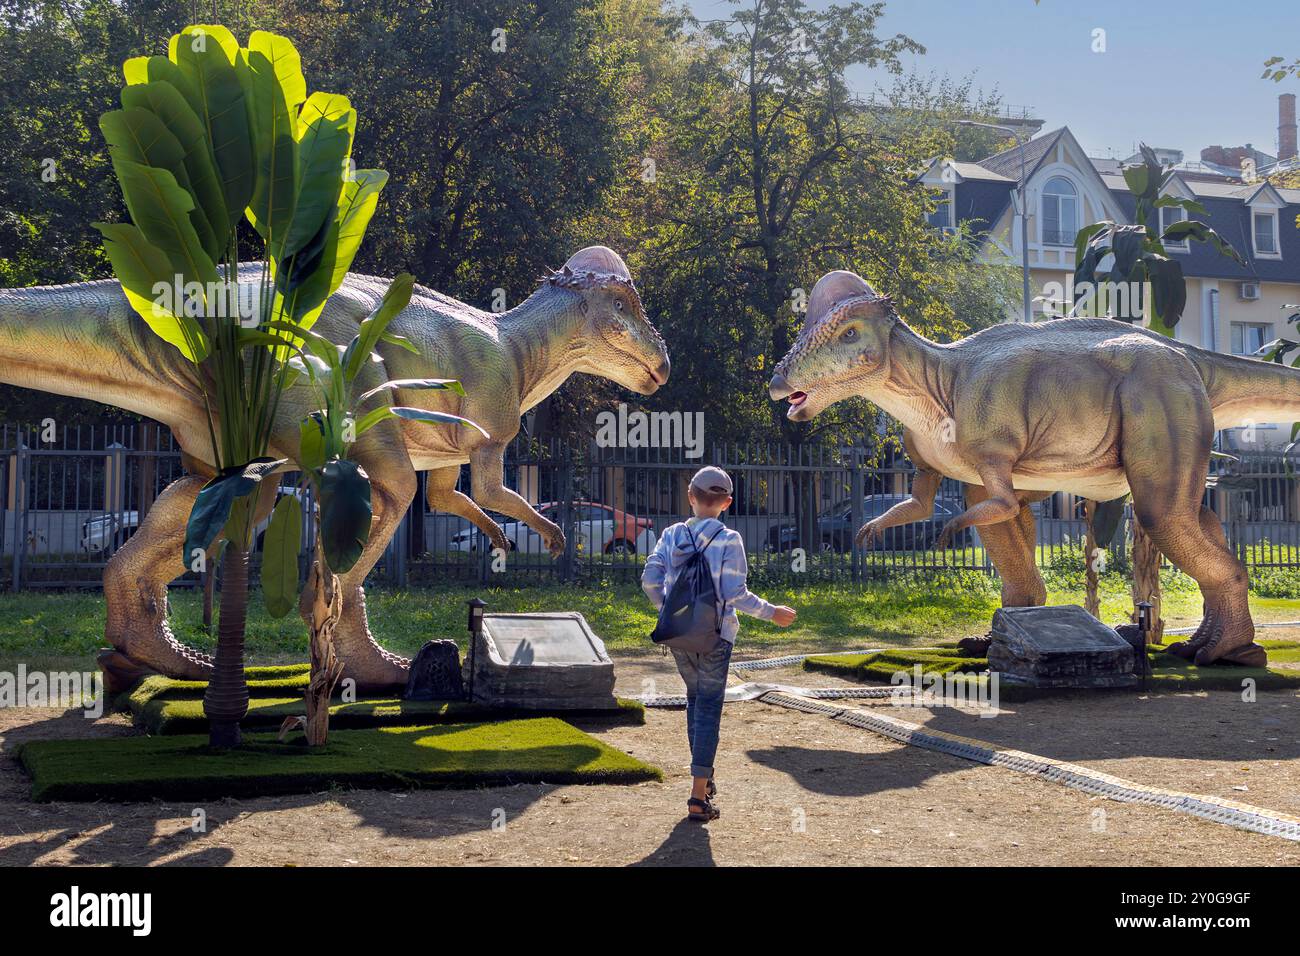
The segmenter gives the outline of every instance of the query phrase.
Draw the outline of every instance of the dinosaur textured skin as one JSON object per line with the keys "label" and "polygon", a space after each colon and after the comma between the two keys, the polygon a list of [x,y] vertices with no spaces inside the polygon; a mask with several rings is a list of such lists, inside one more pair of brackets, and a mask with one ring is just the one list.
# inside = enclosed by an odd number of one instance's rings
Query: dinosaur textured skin
{"label": "dinosaur textured skin", "polygon": [[[417,490],[416,471],[428,470],[428,505],[468,519],[488,536],[494,547],[509,547],[500,528],[483,510],[487,508],[529,525],[555,554],[564,549],[564,533],[503,483],[503,453],[520,428],[520,416],[578,371],[604,377],[645,396],[666,382],[670,369],[665,343],[646,318],[625,263],[613,250],[595,245],[577,253],[520,305],[501,314],[488,313],[420,286],[389,330],[414,342],[418,355],[384,342],[376,350],[383,362],[369,363],[358,379],[358,394],[389,379],[456,378],[467,395],[435,390],[397,391],[391,403],[456,413],[482,425],[490,438],[470,428],[388,420],[364,433],[349,452],[371,477],[374,517],[369,541],[359,562],[340,579],[344,612],[334,638],[345,675],[364,689],[404,683],[410,662],[379,647],[367,622],[362,582],[388,544]],[[156,337],[130,307],[116,280],[0,291],[0,380],[7,383],[107,403],[147,416],[171,428],[189,473],[163,490],[134,536],[110,560],[104,574],[107,640],[130,665],[181,678],[207,679],[212,660],[176,640],[167,623],[167,584],[181,574],[184,530],[195,495],[215,470],[197,371],[171,346]],[[388,279],[349,274],[313,328],[337,344],[346,345],[386,291]],[[320,405],[313,387],[303,378],[281,398],[269,454],[292,459],[298,454],[299,421]],[[258,521],[270,511],[278,482],[268,480],[258,503]],[[470,464],[471,494],[455,490],[460,466]],[[261,267],[241,270],[241,283],[257,284]],[[382,402],[378,397],[361,408],[362,412]]]}
{"label": "dinosaur textured skin", "polygon": [[959,530],[975,526],[1003,582],[1004,606],[1043,605],[1047,593],[1036,565],[1034,523],[1029,504],[1059,490],[1102,501],[1131,493],[1136,516],[1162,554],[1197,581],[1204,599],[1204,619],[1194,635],[1172,649],[1199,664],[1221,661],[1255,666],[1266,662],[1249,615],[1247,570],[1229,548],[1216,515],[1201,505],[1214,431],[1253,424],[1300,419],[1300,369],[1207,351],[1110,319],[1069,319],[995,326],[950,344],[935,344],[911,330],[888,301],[854,273],[842,271],[824,275],[809,298],[806,323],[791,350],[779,363],[768,391],[774,400],[789,400],[788,418],[805,422],[843,398],[861,395],[903,423],[905,447],[916,468],[911,497],[862,527],[856,541],[867,546],[887,528],[929,517],[942,476],[965,482],[968,507],[946,525],[938,544],[942,549]]}

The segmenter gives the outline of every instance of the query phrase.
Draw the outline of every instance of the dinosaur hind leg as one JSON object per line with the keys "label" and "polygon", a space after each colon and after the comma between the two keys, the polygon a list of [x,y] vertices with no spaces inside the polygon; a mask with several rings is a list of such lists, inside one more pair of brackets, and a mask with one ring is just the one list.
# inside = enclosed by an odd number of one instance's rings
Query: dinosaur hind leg
{"label": "dinosaur hind leg", "polygon": [[379,646],[369,628],[363,585],[367,575],[381,556],[398,527],[415,495],[417,483],[415,473],[403,452],[402,468],[391,460],[363,462],[371,477],[373,520],[368,542],[361,556],[353,568],[340,577],[342,613],[334,634],[337,657],[344,668],[341,678],[354,680],[360,689],[379,689],[405,684],[409,673],[410,661]]}
{"label": "dinosaur hind leg", "polygon": [[[1028,504],[1022,502],[1020,510],[1015,517],[1003,522],[978,528],[980,539],[1001,580],[1002,602],[1003,607],[1018,607],[1041,606],[1046,603],[1047,591],[1036,562],[1036,532],[1033,514]],[[973,506],[988,495],[981,485],[965,485],[967,507]]]}
{"label": "dinosaur hind leg", "polygon": [[[981,526],[979,530],[980,540],[1001,581],[1001,602],[1003,607],[1022,607],[1041,606],[1046,603],[1047,591],[1036,562],[1036,534],[1034,517],[1028,505],[1022,502],[1021,508],[1015,517],[996,524]],[[959,644],[966,653],[981,656],[987,654],[991,642],[989,636],[964,638]],[[981,501],[988,495],[980,485],[965,485],[965,497],[968,508]]]}
{"label": "dinosaur hind leg", "polygon": [[206,479],[198,475],[187,475],[170,484],[158,497],[135,534],[112,556],[104,570],[103,587],[106,604],[105,637],[117,651],[103,656],[102,662],[110,676],[144,670],[184,679],[205,680],[211,675],[212,658],[176,640],[168,623],[167,585],[186,570],[182,557],[185,529],[192,504]]}
{"label": "dinosaur hind leg", "polygon": [[1203,391],[1190,398],[1188,390],[1180,388],[1176,371],[1154,369],[1155,377],[1134,384],[1132,393],[1124,386],[1120,394],[1124,418],[1122,453],[1137,518],[1161,553],[1198,582],[1204,601],[1204,621],[1194,637],[1176,650],[1201,665],[1218,661],[1256,666],[1266,663],[1265,651],[1255,642],[1248,602],[1248,579],[1244,565],[1231,553],[1215,518],[1212,525],[1201,505],[1213,426],[1208,403]]}

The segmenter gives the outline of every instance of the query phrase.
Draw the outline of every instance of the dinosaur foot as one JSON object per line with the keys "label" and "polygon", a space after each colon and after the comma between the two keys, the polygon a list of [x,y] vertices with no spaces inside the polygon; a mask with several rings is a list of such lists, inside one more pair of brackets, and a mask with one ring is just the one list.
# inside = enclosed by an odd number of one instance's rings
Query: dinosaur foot
{"label": "dinosaur foot", "polygon": [[1196,663],[1201,664],[1211,663],[1218,664],[1228,664],[1249,667],[1267,667],[1267,654],[1265,649],[1257,643],[1252,642],[1220,654],[1212,660],[1201,661],[1199,653]]}
{"label": "dinosaur foot", "polygon": [[991,637],[987,636],[979,637],[969,637],[961,639],[956,643],[963,656],[976,657],[982,657],[987,656],[991,643]]}
{"label": "dinosaur foot", "polygon": [[213,662],[210,656],[185,645],[172,636],[169,628],[150,628],[146,635],[136,632],[124,637],[109,635],[109,642],[114,647],[117,657],[111,659],[112,665],[125,675],[131,667],[177,679],[206,681],[211,677]]}
{"label": "dinosaur foot", "polygon": [[1169,652],[1188,660],[1194,660],[1199,652],[1214,638],[1219,631],[1215,614],[1207,608],[1203,618],[1196,630],[1187,640],[1173,643],[1166,648]]}
{"label": "dinosaur foot", "polygon": [[1188,641],[1170,645],[1168,650],[1200,666],[1219,663],[1258,667],[1267,665],[1266,651],[1254,641],[1254,627],[1247,610],[1234,614],[1221,608],[1217,610],[1207,609],[1204,620]]}
{"label": "dinosaur foot", "polygon": [[341,680],[354,680],[360,691],[375,691],[405,686],[409,675],[410,660],[387,651],[380,647],[368,633],[345,635],[337,630],[334,639],[337,658],[342,667]]}

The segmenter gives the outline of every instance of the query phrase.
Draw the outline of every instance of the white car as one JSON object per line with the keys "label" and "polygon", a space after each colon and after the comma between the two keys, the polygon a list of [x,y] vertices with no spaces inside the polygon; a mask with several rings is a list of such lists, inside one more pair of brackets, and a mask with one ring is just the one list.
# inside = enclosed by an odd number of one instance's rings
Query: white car
{"label": "white car", "polygon": [[[581,554],[650,554],[658,540],[651,520],[640,518],[599,503],[580,501],[572,503],[571,510],[576,536],[575,546]],[[547,550],[542,537],[521,521],[507,520],[500,523],[511,550],[526,554],[546,554]],[[484,535],[476,528],[470,527],[453,536],[449,544],[452,551],[476,552],[484,541]],[[553,521],[559,520],[560,503],[549,502],[537,506],[537,512]]]}
{"label": "white car", "polygon": [[[105,557],[114,553],[133,536],[138,528],[140,519],[139,512],[134,510],[97,515],[82,522],[80,549],[92,555]],[[302,500],[303,494],[299,486],[280,486],[279,494],[292,496]],[[253,538],[258,541],[269,523],[269,517],[256,525]]]}

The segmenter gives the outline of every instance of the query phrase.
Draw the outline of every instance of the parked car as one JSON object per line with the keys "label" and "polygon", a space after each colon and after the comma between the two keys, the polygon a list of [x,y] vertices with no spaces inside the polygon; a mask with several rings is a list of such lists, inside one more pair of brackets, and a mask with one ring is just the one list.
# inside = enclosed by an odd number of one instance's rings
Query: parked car
{"label": "parked car", "polygon": [[[107,513],[89,518],[81,526],[81,549],[94,556],[105,557],[115,552],[132,537],[138,528],[140,521],[139,511],[133,511]],[[302,490],[296,486],[281,486],[278,493],[302,499]],[[254,539],[258,547],[269,521],[269,517],[255,526]]]}
{"label": "parked car", "polygon": [[[637,517],[604,504],[586,501],[574,501],[570,507],[577,537],[576,545],[586,553],[627,554],[648,554],[658,541],[651,520]],[[546,548],[543,539],[523,522],[497,517],[511,550],[527,554],[545,554]],[[473,552],[478,550],[484,538],[479,529],[470,527],[451,537],[450,546],[451,550]],[[560,502],[549,502],[537,506],[537,512],[558,523],[560,516]]]}
{"label": "parked car", "polygon": [[[934,511],[930,518],[890,528],[876,538],[872,550],[924,550],[934,547],[945,524],[965,508],[957,499],[936,497]],[[854,526],[851,503],[842,502],[823,512],[817,519],[818,539],[815,546],[824,552],[848,552],[852,547],[858,527]],[[766,543],[767,551],[785,552],[797,547],[811,548],[800,541],[799,529],[794,525],[780,525],[769,530]],[[867,495],[863,500],[861,522],[865,523],[880,516],[895,505],[909,499],[908,495]],[[953,547],[960,548],[968,546],[973,538],[967,528],[954,537]]]}

